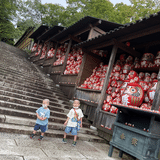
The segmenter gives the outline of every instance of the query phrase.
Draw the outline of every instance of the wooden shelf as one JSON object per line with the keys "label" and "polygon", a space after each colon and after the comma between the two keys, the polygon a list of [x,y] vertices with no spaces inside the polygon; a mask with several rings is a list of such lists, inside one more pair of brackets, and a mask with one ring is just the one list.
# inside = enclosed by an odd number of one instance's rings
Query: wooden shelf
{"label": "wooden shelf", "polygon": [[36,57],[35,56],[35,55],[31,55],[30,58]]}
{"label": "wooden shelf", "polygon": [[52,75],[60,75],[61,74],[61,70],[60,72],[52,73],[54,72],[49,73]]}
{"label": "wooden shelf", "polygon": [[137,72],[158,72],[159,71],[159,67],[155,67],[153,68],[134,68],[133,70]]}
{"label": "wooden shelf", "polygon": [[78,101],[82,102],[90,106],[92,106],[97,107],[98,103],[99,102],[95,103],[91,102],[92,101],[85,100],[78,98],[75,99],[80,100]]}
{"label": "wooden shelf", "polygon": [[50,58],[46,58],[46,61],[54,58],[52,57]]}
{"label": "wooden shelf", "polygon": [[76,89],[85,91],[90,92],[94,92],[101,93],[101,90],[88,89],[82,88],[77,87]]}
{"label": "wooden shelf", "polygon": [[52,67],[64,66],[62,65],[64,64],[61,64],[57,65],[53,65]]}
{"label": "wooden shelf", "polygon": [[46,67],[51,66],[51,63],[47,64],[44,64],[43,67]]}
{"label": "wooden shelf", "polygon": [[38,62],[42,60],[44,60],[44,58],[42,59],[33,60],[33,62]]}
{"label": "wooden shelf", "polygon": [[137,108],[133,107],[123,106],[124,105],[110,104],[116,107],[125,113],[127,113],[131,112],[136,114],[145,115],[155,115],[155,116],[160,118],[160,113],[153,112],[155,111],[153,110],[146,110],[138,109],[138,106]]}
{"label": "wooden shelf", "polygon": [[111,112],[106,112],[102,110],[100,110],[100,112],[108,115],[115,116],[116,118],[117,114],[109,113]]}
{"label": "wooden shelf", "polygon": [[77,85],[75,84],[71,84],[59,82],[59,85],[63,86],[74,87]]}
{"label": "wooden shelf", "polygon": [[61,76],[78,76],[78,74],[61,74]]}

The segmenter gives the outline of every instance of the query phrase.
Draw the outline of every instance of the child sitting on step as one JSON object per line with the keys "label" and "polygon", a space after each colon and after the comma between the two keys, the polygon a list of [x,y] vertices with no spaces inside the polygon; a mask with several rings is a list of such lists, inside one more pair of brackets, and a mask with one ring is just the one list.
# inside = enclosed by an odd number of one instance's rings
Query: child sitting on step
{"label": "child sitting on step", "polygon": [[84,116],[81,109],[79,108],[80,104],[80,101],[79,100],[75,100],[73,103],[73,107],[69,112],[67,115],[68,118],[67,119],[64,124],[65,125],[66,125],[64,136],[63,140],[62,141],[63,143],[67,143],[66,138],[67,135],[70,131],[73,136],[74,134],[74,140],[72,144],[74,146],[76,146],[77,134],[78,129],[79,131],[79,126],[82,127],[82,117]]}
{"label": "child sitting on step", "polygon": [[47,131],[48,127],[48,120],[50,116],[50,111],[48,107],[49,105],[49,99],[44,99],[42,105],[43,106],[36,110],[36,112],[37,118],[35,127],[34,128],[33,134],[30,136],[31,139],[34,138],[37,131],[37,130],[41,129],[41,134],[39,139],[37,139],[41,141],[43,138],[45,132]]}

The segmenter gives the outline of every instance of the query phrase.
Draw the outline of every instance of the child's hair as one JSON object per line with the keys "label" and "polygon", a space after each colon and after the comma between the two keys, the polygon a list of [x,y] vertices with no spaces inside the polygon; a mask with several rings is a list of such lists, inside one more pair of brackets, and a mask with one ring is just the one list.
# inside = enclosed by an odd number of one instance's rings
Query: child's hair
{"label": "child's hair", "polygon": [[46,101],[49,105],[50,100],[49,99],[45,99],[42,101]]}
{"label": "child's hair", "polygon": [[79,105],[80,103],[80,101],[78,100],[74,100],[73,103],[76,101],[78,101]]}

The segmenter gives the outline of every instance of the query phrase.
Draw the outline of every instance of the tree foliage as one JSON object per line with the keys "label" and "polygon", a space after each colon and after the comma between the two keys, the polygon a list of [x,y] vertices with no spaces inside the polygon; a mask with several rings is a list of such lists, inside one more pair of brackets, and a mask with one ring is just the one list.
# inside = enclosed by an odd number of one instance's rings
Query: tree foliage
{"label": "tree foliage", "polygon": [[141,19],[150,15],[151,14],[158,12],[160,8],[159,3],[160,5],[160,2],[157,0],[158,1],[148,0],[130,0],[130,1],[132,5],[132,10],[130,12],[132,16],[131,18],[131,22],[132,20],[133,22],[137,20]]}
{"label": "tree foliage", "polygon": [[77,21],[81,18],[85,16],[90,16],[98,18],[103,19],[110,21],[113,21],[113,14],[114,10],[113,5],[109,0],[78,0],[68,0],[67,3],[68,5],[67,10],[70,16],[70,18],[69,16],[70,21],[75,22],[75,20]]}
{"label": "tree foliage", "polygon": [[63,13],[65,12],[65,8],[64,7],[57,4],[53,4],[49,3],[51,4],[45,4],[41,6],[42,19],[40,20],[42,20],[42,24],[48,25],[50,27],[54,27],[52,26],[57,25],[62,24],[63,20]]}
{"label": "tree foliage", "polygon": [[131,14],[132,7],[122,3],[117,3],[114,7],[114,21],[113,19],[114,22],[122,24],[129,23],[132,16],[132,12]]}
{"label": "tree foliage", "polygon": [[14,16],[16,12],[16,1],[14,0],[0,0],[0,40],[7,41],[8,43],[13,44],[13,39],[14,35],[13,37],[14,29],[15,29],[14,26],[11,21],[12,21]]}

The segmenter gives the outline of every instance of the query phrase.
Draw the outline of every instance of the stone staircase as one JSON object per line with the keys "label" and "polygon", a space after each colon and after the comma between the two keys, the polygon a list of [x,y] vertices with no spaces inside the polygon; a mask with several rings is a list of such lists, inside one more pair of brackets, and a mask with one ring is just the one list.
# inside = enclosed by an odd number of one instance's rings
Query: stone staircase
{"label": "stone staircase", "polygon": [[[36,116],[35,111],[42,105],[42,100],[46,98],[50,99],[50,105],[49,107],[51,111],[50,114],[48,130],[45,135],[45,136],[62,138],[64,133],[65,128],[63,124],[67,118],[66,115],[69,111],[72,106],[71,103],[56,84],[34,64],[30,63],[27,59],[27,54],[19,49],[1,42],[0,43],[0,96],[0,132],[7,132],[25,134],[31,134],[36,120]],[[90,128],[90,124],[87,119],[83,118],[83,128],[79,131],[78,138],[80,140],[102,142],[106,141],[97,136],[97,131],[91,130]],[[68,138],[74,138],[69,133]]]}

